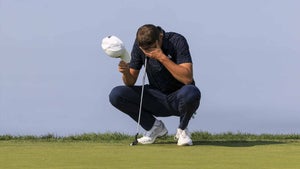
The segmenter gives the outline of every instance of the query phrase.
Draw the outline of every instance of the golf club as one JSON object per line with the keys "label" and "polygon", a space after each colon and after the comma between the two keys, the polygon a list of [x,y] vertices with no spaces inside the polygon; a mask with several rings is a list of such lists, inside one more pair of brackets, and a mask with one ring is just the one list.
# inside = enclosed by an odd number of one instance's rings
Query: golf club
{"label": "golf club", "polygon": [[[127,51],[123,43],[118,37],[114,36],[107,36],[102,40],[102,44],[101,45],[104,52],[109,56],[113,58],[121,58],[124,62],[129,63],[131,58],[131,57]],[[135,140],[129,145],[132,146],[137,145],[138,143],[137,136],[138,138],[140,122],[142,108],[143,98],[144,89],[146,73],[147,61],[147,57],[145,57],[144,72],[142,82],[141,96],[140,99],[139,112],[137,126],[137,133],[135,136]]]}
{"label": "golf club", "polygon": [[138,144],[138,140],[137,139],[139,132],[140,121],[142,108],[143,99],[144,89],[145,81],[146,73],[147,61],[147,57],[145,57],[144,73],[143,75],[142,84],[141,94],[140,98],[139,113],[137,125],[137,132],[135,136],[135,140],[129,145],[132,146],[133,146]]}

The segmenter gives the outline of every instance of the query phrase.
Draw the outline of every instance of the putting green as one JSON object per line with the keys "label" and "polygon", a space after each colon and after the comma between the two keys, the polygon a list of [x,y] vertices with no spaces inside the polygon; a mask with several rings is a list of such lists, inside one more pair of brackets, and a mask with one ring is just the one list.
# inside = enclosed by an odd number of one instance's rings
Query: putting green
{"label": "putting green", "polygon": [[100,169],[109,169],[113,168],[120,169],[131,169],[135,168],[142,169],[194,169],[198,168],[205,169],[294,169],[300,169],[300,142],[274,142],[270,141],[258,142],[253,141],[249,142],[196,142],[197,145],[188,147],[179,147],[174,143],[169,143],[146,145],[129,146],[127,142],[115,143],[77,142],[54,142],[32,141],[0,141],[0,168],[7,169]]}

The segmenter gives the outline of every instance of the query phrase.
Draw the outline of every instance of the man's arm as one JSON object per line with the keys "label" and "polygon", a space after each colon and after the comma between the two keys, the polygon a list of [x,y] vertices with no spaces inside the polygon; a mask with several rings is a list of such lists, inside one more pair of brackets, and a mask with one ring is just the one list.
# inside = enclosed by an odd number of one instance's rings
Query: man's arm
{"label": "man's arm", "polygon": [[177,64],[172,61],[164,54],[159,46],[158,40],[156,43],[156,47],[153,48],[148,51],[144,50],[145,49],[140,48],[144,53],[145,55],[149,57],[157,60],[163,64],[166,68],[173,76],[173,77],[179,81],[184,84],[191,84],[193,81],[193,72],[192,63],[187,63]]}
{"label": "man's arm", "polygon": [[162,56],[158,59],[166,68],[173,76],[173,77],[179,81],[184,84],[191,84],[193,81],[193,74],[192,63],[183,63],[178,65],[172,61],[166,56]]}
{"label": "man's arm", "polygon": [[123,81],[126,86],[133,86],[135,84],[139,74],[139,70],[134,70],[136,69],[129,68],[129,64],[125,63],[127,62],[121,61],[120,60],[119,67],[119,72],[123,73],[122,74],[122,79]]}

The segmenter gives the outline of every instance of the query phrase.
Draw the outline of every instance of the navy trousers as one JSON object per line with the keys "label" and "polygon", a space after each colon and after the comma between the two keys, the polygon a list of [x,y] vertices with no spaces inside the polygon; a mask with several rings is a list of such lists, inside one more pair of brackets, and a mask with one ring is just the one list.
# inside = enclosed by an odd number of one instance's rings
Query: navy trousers
{"label": "navy trousers", "polygon": [[[186,85],[174,92],[169,94],[165,94],[156,89],[152,88],[150,85],[144,85],[144,92],[142,110],[141,114],[140,125],[147,131],[151,129],[155,121],[155,117],[159,117],[176,116],[180,117],[179,128],[184,129],[188,126],[189,121],[199,106],[200,102],[201,94],[200,90],[194,85]],[[110,103],[115,107],[129,116],[136,121],[138,121],[140,100],[142,86],[118,86],[113,88],[109,96]]]}

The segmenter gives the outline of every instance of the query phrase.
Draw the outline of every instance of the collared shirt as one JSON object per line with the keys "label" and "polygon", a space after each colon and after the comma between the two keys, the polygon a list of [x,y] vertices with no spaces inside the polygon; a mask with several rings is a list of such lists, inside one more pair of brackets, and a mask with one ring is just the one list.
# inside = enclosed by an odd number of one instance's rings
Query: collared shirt
{"label": "collared shirt", "polygon": [[[169,71],[158,61],[154,59],[148,58],[146,70],[150,86],[154,87],[164,93],[168,94],[177,90],[181,88],[184,84],[175,79]],[[162,49],[163,53],[172,61],[177,64],[188,63],[192,63],[191,57],[188,44],[184,36],[174,32],[164,32],[163,30]],[[135,70],[140,70],[145,63],[145,55],[139,47],[137,41],[135,41],[131,54],[130,68],[137,69]]]}

